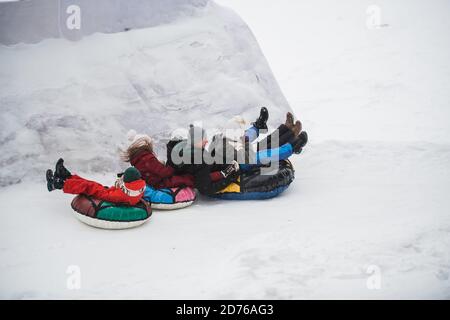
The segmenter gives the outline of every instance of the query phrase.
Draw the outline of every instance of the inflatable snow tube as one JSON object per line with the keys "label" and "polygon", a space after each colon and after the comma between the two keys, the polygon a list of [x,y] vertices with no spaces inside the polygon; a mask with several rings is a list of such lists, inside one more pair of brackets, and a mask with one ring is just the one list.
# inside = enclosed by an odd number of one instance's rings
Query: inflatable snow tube
{"label": "inflatable snow tube", "polygon": [[81,221],[91,226],[104,229],[126,229],[136,227],[146,222],[150,217],[152,213],[150,204],[144,201],[140,201],[136,206],[132,206],[121,204],[114,204],[109,202],[103,201],[84,195],[78,195],[72,201],[71,206],[74,211],[75,216]]}
{"label": "inflatable snow tube", "polygon": [[156,189],[148,185],[145,190],[143,199],[151,203],[153,209],[168,210],[180,209],[189,206],[194,202],[196,198],[196,194],[193,188],[187,187]]}
{"label": "inflatable snow tube", "polygon": [[229,185],[224,189],[213,195],[211,197],[227,200],[258,200],[269,199],[277,196],[287,189],[295,177],[292,164],[287,160],[283,160],[279,162],[279,167],[271,172],[265,172],[261,175],[261,168],[256,168],[252,170],[242,173],[236,182]]}

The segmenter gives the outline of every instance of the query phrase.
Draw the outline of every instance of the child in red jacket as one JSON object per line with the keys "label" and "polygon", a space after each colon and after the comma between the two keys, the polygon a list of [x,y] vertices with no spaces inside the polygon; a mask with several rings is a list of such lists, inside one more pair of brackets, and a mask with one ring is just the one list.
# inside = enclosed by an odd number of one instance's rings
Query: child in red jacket
{"label": "child in red jacket", "polygon": [[59,158],[54,174],[51,169],[47,170],[46,175],[47,185],[48,191],[52,191],[56,189],[62,189],[63,193],[76,194],[84,194],[100,200],[116,203],[122,203],[130,205],[135,205],[140,201],[143,196],[146,184],[144,180],[142,180],[139,171],[133,167],[129,167],[117,180],[114,187],[106,187],[96,182],[84,179],[76,175],[72,175],[63,165],[64,160]]}

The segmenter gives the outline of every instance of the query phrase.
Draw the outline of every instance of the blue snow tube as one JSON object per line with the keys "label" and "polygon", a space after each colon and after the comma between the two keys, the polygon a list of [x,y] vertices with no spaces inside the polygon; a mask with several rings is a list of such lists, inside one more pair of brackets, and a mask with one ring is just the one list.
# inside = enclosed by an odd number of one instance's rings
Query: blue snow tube
{"label": "blue snow tube", "polygon": [[156,189],[148,185],[147,184],[144,194],[143,199],[151,203],[153,209],[169,210],[178,209],[186,207],[190,205],[195,201],[196,197],[195,190],[189,187],[182,187],[172,188]]}
{"label": "blue snow tube", "polygon": [[227,200],[260,200],[272,198],[277,196],[287,189],[295,177],[293,166],[289,160],[283,160],[279,162],[279,167],[272,172],[261,174],[261,168],[255,168],[241,174],[239,178],[236,182],[229,185],[224,189],[213,195],[211,197]]}

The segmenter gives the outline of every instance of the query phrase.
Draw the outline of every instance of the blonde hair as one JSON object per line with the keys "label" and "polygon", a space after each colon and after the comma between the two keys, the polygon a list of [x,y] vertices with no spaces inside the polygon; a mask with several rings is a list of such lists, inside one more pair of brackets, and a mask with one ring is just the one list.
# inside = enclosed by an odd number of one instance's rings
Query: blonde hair
{"label": "blonde hair", "polygon": [[126,150],[119,150],[121,160],[125,162],[129,162],[139,153],[144,151],[148,152],[153,153],[153,145],[152,141],[150,137],[146,135],[138,135],[134,132],[135,133],[128,134],[128,139],[132,142]]}

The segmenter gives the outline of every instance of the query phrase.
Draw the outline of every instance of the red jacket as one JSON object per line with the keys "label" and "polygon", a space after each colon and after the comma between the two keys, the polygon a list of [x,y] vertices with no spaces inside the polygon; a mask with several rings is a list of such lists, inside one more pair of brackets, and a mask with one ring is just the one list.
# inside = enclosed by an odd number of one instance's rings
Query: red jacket
{"label": "red jacket", "polygon": [[175,175],[175,170],[171,167],[166,165],[159,161],[153,153],[146,151],[142,151],[136,155],[131,159],[130,164],[140,171],[142,177],[146,182],[149,185],[155,188],[166,188],[183,186],[194,187],[194,180],[192,175]]}
{"label": "red jacket", "polygon": [[63,191],[64,193],[77,194],[83,194],[91,196],[97,199],[114,203],[125,203],[131,205],[136,205],[140,201],[143,196],[143,192],[145,185],[144,180],[137,180],[126,185],[135,190],[141,189],[142,192],[137,192],[137,196],[131,196],[126,194],[119,188],[115,187],[105,187],[99,183],[82,178],[76,175],[73,175],[64,182]]}

